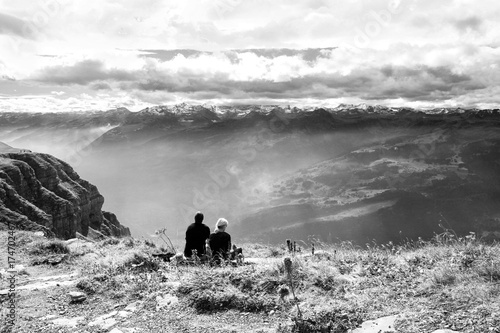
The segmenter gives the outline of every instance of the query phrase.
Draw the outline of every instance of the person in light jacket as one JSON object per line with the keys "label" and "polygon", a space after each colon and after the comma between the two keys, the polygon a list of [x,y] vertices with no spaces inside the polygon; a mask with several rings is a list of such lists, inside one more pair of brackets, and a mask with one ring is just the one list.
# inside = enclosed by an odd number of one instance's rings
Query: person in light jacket
{"label": "person in light jacket", "polygon": [[231,236],[225,231],[228,225],[228,221],[223,218],[219,218],[216,224],[214,232],[209,236],[209,244],[213,257],[216,261],[220,261],[220,259],[227,259],[231,249]]}

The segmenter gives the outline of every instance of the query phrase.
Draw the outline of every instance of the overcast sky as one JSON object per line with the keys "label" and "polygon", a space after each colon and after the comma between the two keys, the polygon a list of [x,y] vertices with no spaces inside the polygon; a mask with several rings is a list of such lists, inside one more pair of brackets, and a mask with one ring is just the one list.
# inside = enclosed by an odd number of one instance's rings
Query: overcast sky
{"label": "overcast sky", "polygon": [[135,111],[151,105],[182,103],[232,104],[236,103],[335,106],[341,103],[361,103],[419,107],[441,106],[498,107],[500,99],[500,2],[496,0],[329,0],[181,0],[115,0],[0,0],[0,111],[59,111],[107,109],[123,106]]}

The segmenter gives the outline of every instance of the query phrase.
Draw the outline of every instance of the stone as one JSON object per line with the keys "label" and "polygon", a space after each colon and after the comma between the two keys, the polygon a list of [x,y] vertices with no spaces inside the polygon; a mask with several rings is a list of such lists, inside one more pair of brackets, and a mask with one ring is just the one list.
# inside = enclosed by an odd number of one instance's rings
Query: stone
{"label": "stone", "polygon": [[76,238],[68,240],[65,241],[65,242],[71,253],[78,254],[82,255],[82,254],[90,252],[93,246],[93,243],[89,242]]}
{"label": "stone", "polygon": [[77,232],[76,231],[76,235],[75,233],[76,238],[82,240],[86,242],[93,243],[94,241],[89,238],[82,235],[81,233]]}
{"label": "stone", "polygon": [[101,241],[107,239],[107,237],[102,233],[90,227],[89,226],[87,237],[91,239],[93,241]]}
{"label": "stone", "polygon": [[52,324],[53,323],[56,325],[61,326],[76,327],[80,322],[84,320],[84,317],[75,317],[73,318],[59,318],[52,320]]}
{"label": "stone", "polygon": [[448,329],[439,329],[437,330],[436,330],[430,333],[460,333],[460,332]]}
{"label": "stone", "polygon": [[169,307],[174,305],[178,303],[179,301],[177,297],[169,294],[162,296],[157,296],[156,298],[157,306],[156,304],[156,309],[157,311],[165,307]]}
{"label": "stone", "polygon": [[170,289],[176,290],[181,286],[181,282],[175,281],[170,281],[166,282],[162,285],[165,287],[172,288]]}
{"label": "stone", "polygon": [[96,321],[98,320],[89,323],[88,326],[97,326],[104,330],[107,330],[116,325],[117,321],[115,318],[107,318],[109,319],[100,320]]}
{"label": "stone", "polygon": [[98,319],[98,321],[107,319],[117,315],[118,311],[113,311],[107,314],[103,315],[102,315],[96,318],[97,321]]}
{"label": "stone", "polygon": [[142,331],[137,328],[122,328],[121,331],[122,329],[123,333],[137,333]]}
{"label": "stone", "polygon": [[69,239],[63,242],[67,245],[69,245],[79,241],[79,239],[77,238],[73,238]]}
{"label": "stone", "polygon": [[374,320],[363,322],[361,327],[350,331],[350,333],[378,333],[382,332],[386,333],[395,332],[395,321],[401,316],[397,315],[390,316],[384,317]]}
{"label": "stone", "polygon": [[3,300],[8,298],[9,294],[10,293],[8,289],[4,289],[6,290],[0,290],[0,300],[4,301]]}
{"label": "stone", "polygon": [[122,317],[123,318],[130,317],[128,316],[132,315],[132,312],[126,311],[118,311],[118,316]]}
{"label": "stone", "polygon": [[47,315],[43,317],[38,318],[41,320],[45,320],[56,319],[57,317],[57,315]]}
{"label": "stone", "polygon": [[[26,285],[20,286],[15,289],[20,290],[38,290],[56,287],[66,286],[70,286],[76,284],[76,280],[49,280],[39,279],[38,281]],[[56,278],[58,277],[53,277]]]}
{"label": "stone", "polygon": [[113,312],[98,317],[93,321],[88,324],[88,326],[97,326],[104,330],[107,330],[116,325],[117,321],[114,317],[118,314],[118,311],[113,311]]}
{"label": "stone", "polygon": [[80,292],[72,291],[74,292],[70,292],[69,295],[71,299],[70,300],[71,303],[79,303],[85,301],[87,297],[84,292]]}
{"label": "stone", "polygon": [[0,274],[3,275],[10,274],[25,275],[29,275],[29,273],[27,271],[25,266],[18,264],[20,265],[15,265],[13,269],[10,269],[6,271],[4,270],[0,271]]}
{"label": "stone", "polygon": [[145,302],[143,301],[137,301],[132,303],[131,303],[125,307],[125,311],[135,312],[139,306],[143,304]]}
{"label": "stone", "polygon": [[116,328],[114,328],[108,333],[124,333],[124,332]]}

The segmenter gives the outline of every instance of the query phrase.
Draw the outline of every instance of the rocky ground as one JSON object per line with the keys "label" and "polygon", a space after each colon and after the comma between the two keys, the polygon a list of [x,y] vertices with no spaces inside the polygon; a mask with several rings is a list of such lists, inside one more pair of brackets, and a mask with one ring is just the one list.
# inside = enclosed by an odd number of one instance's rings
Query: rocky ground
{"label": "rocky ground", "polygon": [[15,270],[7,270],[7,232],[0,232],[2,260],[0,299],[2,303],[2,332],[8,332],[6,321],[8,298],[8,279],[13,275],[16,281],[16,317],[13,332],[110,332],[114,333],[147,332],[342,332],[362,333],[375,332],[462,332],[500,332],[500,246],[480,243],[473,234],[460,240],[447,231],[429,242],[421,241],[400,246],[388,245],[365,248],[354,247],[347,243],[331,246],[316,243],[314,255],[310,249],[292,254],[283,247],[273,247],[255,244],[244,246],[246,257],[242,265],[214,267],[200,264],[185,265],[175,261],[165,262],[151,256],[163,250],[150,240],[116,239],[95,242],[79,239],[60,241],[30,232],[16,231]]}

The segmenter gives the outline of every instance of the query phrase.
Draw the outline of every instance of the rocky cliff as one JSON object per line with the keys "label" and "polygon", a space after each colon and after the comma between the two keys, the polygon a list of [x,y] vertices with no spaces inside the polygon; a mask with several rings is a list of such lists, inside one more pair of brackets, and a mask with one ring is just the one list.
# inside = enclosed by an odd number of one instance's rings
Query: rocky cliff
{"label": "rocky cliff", "polygon": [[3,149],[0,153],[0,224],[12,223],[20,229],[41,230],[48,234],[66,239],[75,237],[77,232],[86,236],[91,228],[109,236],[121,237],[131,235],[129,229],[121,225],[113,214],[105,213],[101,210],[104,200],[97,187],[80,178],[70,165],[50,155],[22,151],[14,152]]}

